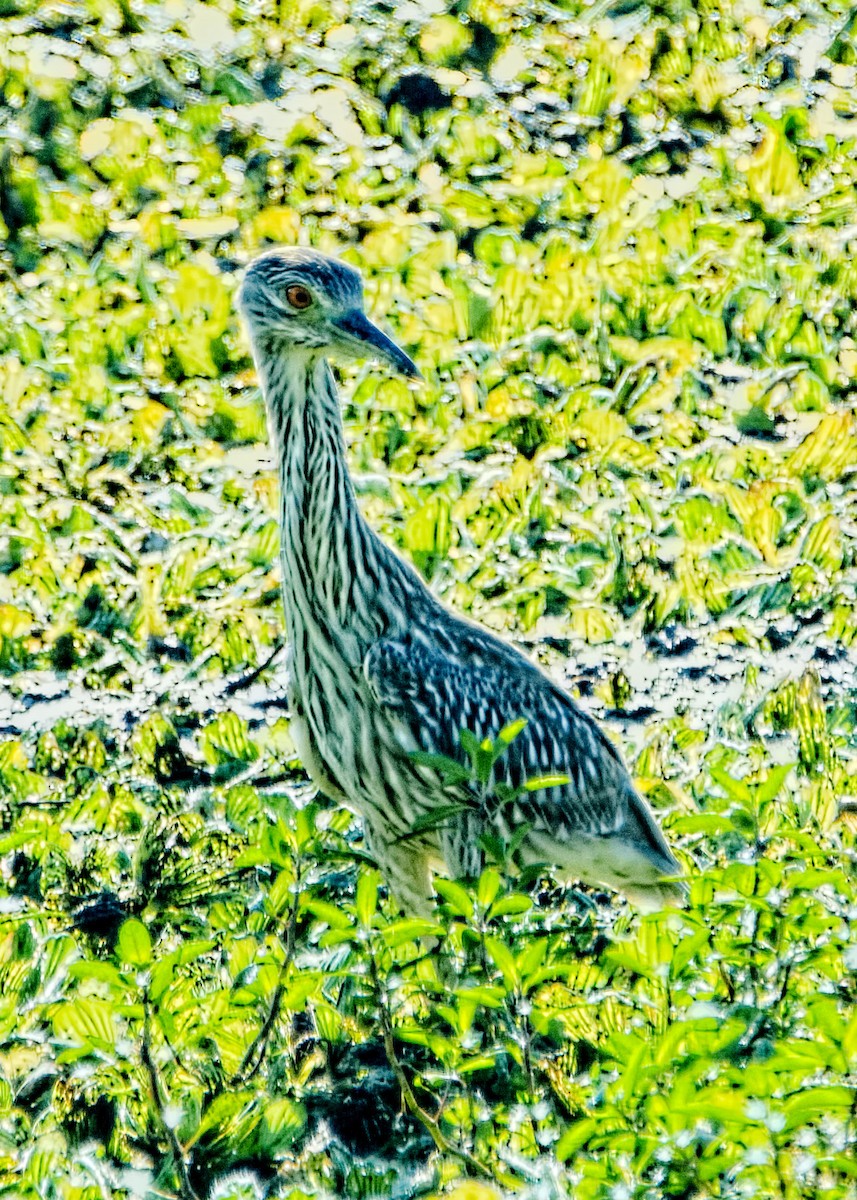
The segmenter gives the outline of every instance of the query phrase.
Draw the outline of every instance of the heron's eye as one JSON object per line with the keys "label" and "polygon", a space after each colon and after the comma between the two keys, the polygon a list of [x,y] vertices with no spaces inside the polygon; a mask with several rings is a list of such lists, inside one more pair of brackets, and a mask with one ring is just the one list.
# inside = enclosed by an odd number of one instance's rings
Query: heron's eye
{"label": "heron's eye", "polygon": [[308,289],[300,285],[292,285],[286,289],[286,297],[291,306],[299,310],[308,308],[312,302],[312,296]]}

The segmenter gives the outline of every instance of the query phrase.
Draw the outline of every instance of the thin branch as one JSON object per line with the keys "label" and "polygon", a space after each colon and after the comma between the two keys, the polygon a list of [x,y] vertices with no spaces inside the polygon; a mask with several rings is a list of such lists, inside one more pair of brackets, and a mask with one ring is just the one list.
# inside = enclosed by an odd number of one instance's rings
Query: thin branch
{"label": "thin branch", "polygon": [[[86,493],[69,480],[65,464],[61,458],[54,456],[53,460],[66,493],[56,491],[41,479],[36,479],[33,483],[35,490],[50,499],[70,499],[93,517],[97,524],[103,529],[117,554],[117,562],[127,573],[134,575],[139,568],[139,557],[128,548],[128,530],[131,526],[124,527],[117,521],[114,511],[103,501]],[[48,462],[37,450],[36,453],[42,465],[50,466]]]}
{"label": "thin branch", "polygon": [[150,1030],[151,1017],[148,996],[144,996],[144,1020],[141,1053],[141,1061],[148,1075],[157,1117],[163,1133],[169,1145],[179,1179],[180,1194],[183,1200],[200,1200],[190,1183],[184,1151],[173,1129],[166,1120],[164,1114],[168,1101],[155,1064],[151,1049]]}
{"label": "thin branch", "polygon": [[167,1034],[162,1021],[161,1024],[161,1034],[168,1049],[176,1065],[186,1074],[199,1081],[200,1077],[198,1073],[187,1066],[179,1052],[173,1044]]}
{"label": "thin branch", "polygon": [[279,655],[286,644],[286,638],[278,637],[275,642],[274,648],[267,658],[248,673],[232,681],[226,685],[222,693],[223,696],[230,696],[243,689],[252,685],[272,664]]}
{"label": "thin branch", "polygon": [[266,1017],[258,1033],[246,1051],[239,1067],[228,1083],[229,1087],[245,1086],[258,1072],[263,1064],[269,1040],[280,1014],[281,1003],[287,989],[287,979],[293,962],[296,942],[296,932],[301,883],[301,865],[299,857],[295,863],[294,897],[290,909],[286,929],[285,957],[280,967],[277,982]]}
{"label": "thin branch", "polygon": [[369,953],[370,975],[376,1004],[380,1013],[383,1042],[387,1059],[399,1086],[404,1104],[429,1133],[438,1151],[454,1157],[466,1164],[473,1173],[491,1180],[495,1178],[494,1173],[469,1152],[455,1145],[447,1139],[440,1127],[439,1111],[434,1117],[420,1105],[395,1051],[392,1021],[389,1009],[383,995],[374,954],[370,949]]}

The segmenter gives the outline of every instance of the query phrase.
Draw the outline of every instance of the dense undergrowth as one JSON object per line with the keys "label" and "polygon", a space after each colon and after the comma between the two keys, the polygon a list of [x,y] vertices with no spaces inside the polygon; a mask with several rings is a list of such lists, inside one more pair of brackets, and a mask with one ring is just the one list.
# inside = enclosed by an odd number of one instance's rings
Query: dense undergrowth
{"label": "dense undergrowth", "polygon": [[[522,1196],[630,1199],[854,1196],[857,1038],[854,844],[857,396],[857,21],[846,2],[549,4],[492,0],[388,4],[3,0],[2,11],[0,438],[0,1192],[29,1200],[125,1197]],[[451,604],[524,645],[612,726],[692,878],[690,907],[641,919],[618,900],[491,868],[471,887],[442,882],[435,923],[408,921],[390,904],[350,815],[313,796],[291,745],[282,694],[275,487],[260,401],[232,299],[240,267],[262,247],[299,240],[342,253],[365,273],[369,308],[419,360],[426,382],[416,389],[369,366],[345,377],[345,422],[365,513]]]}

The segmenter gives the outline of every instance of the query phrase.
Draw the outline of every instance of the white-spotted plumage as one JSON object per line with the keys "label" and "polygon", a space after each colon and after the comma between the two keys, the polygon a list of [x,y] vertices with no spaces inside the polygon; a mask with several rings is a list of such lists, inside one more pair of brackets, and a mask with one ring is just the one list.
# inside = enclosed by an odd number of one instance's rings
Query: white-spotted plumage
{"label": "white-spotted plumage", "polygon": [[[310,250],[272,251],[249,266],[241,293],[280,467],[283,588],[289,643],[289,693],[295,742],[306,769],[322,791],[361,814],[371,848],[398,898],[414,912],[430,907],[430,868],[439,862],[453,875],[473,874],[481,866],[481,831],[509,840],[527,826],[519,851],[523,862],[544,863],[585,882],[613,887],[649,908],[677,896],[681,887],[668,880],[681,872],[646,802],[637,794],[617,752],[592,719],[527,658],[491,634],[445,610],[406,562],[379,540],[361,516],[348,473],[337,394],[326,354],[376,354],[407,374],[417,374],[411,360],[363,316],[360,278],[352,268]],[[506,804],[413,758],[417,750],[466,762],[460,731],[470,729],[481,741],[522,717],[527,723],[497,763],[494,776],[519,794]],[[523,784],[544,775],[564,776],[568,781],[528,792]],[[297,286],[310,294],[311,304],[296,311],[287,298]],[[431,828],[432,813],[445,815]]]}

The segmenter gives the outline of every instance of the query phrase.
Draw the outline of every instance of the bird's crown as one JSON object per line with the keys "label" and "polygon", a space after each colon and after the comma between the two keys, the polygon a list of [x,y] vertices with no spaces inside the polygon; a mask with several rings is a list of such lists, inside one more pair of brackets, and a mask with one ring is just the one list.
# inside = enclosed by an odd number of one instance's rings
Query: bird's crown
{"label": "bird's crown", "polygon": [[302,247],[287,247],[269,251],[259,257],[248,267],[242,287],[240,300],[244,309],[253,304],[256,297],[267,302],[288,299],[288,289],[303,289],[310,294],[310,304],[299,304],[295,306],[298,311],[305,311],[312,307],[314,302],[323,302],[325,306],[362,307],[362,283],[359,273],[350,265],[314,250]]}

